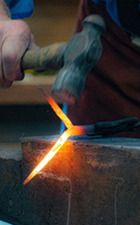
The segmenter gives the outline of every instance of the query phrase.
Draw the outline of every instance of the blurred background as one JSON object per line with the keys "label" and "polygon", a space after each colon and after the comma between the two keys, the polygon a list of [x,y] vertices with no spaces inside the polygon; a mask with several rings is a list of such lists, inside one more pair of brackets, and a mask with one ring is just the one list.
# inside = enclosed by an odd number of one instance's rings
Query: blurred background
{"label": "blurred background", "polygon": [[[41,84],[50,94],[51,87],[56,77],[48,74],[45,76],[31,76],[29,71],[27,71],[24,80],[19,82],[15,82],[13,86],[8,89],[0,89],[0,142],[1,146],[11,146],[11,142],[15,146],[20,145],[20,138],[28,136],[39,136],[52,135],[60,133],[60,126],[61,122],[52,110],[40,92],[38,88]],[[76,16],[79,0],[35,0],[34,14],[29,18],[24,19],[28,24],[34,36],[37,45],[41,47],[51,44],[55,42],[60,42],[69,41],[69,40],[73,34],[75,28]],[[59,107],[62,107],[61,103]]]}
{"label": "blurred background", "polygon": [[35,0],[35,6],[33,15],[29,18],[25,20],[28,23],[35,38],[36,43],[40,46],[44,46],[55,42],[59,42],[68,41],[72,35],[75,27],[76,16],[78,5],[79,0]]}

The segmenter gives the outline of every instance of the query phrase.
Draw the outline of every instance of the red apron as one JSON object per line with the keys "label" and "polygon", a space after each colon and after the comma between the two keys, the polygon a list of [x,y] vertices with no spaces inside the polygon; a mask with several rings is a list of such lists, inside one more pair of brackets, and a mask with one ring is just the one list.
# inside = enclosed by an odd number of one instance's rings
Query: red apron
{"label": "red apron", "polygon": [[[106,23],[107,30],[102,37],[103,51],[102,55],[97,65],[93,69],[88,76],[84,92],[77,102],[74,105],[68,106],[68,117],[72,120],[73,124],[92,124],[98,121],[108,121],[120,119],[131,116],[137,116],[140,120],[140,47],[132,43],[128,36],[123,31],[111,18],[105,9],[105,8],[94,3],[90,0],[82,0],[79,7],[77,25],[76,32],[82,31],[82,22],[85,17],[91,14],[97,14],[101,15],[104,19]],[[124,133],[123,136],[140,137],[140,130],[136,132]]]}

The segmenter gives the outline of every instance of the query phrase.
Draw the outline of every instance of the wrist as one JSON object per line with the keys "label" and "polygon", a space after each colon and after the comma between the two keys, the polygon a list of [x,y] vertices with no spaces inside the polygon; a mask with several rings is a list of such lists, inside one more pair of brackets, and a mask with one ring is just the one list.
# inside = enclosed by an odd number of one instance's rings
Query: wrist
{"label": "wrist", "polygon": [[2,0],[0,0],[0,20],[10,20],[11,18],[10,10],[9,9],[7,3],[6,5],[6,1]]}

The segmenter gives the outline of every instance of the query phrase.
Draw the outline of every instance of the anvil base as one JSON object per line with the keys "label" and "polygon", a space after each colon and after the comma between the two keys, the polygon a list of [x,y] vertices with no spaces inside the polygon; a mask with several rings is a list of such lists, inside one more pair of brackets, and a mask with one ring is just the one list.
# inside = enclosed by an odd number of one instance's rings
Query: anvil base
{"label": "anvil base", "polygon": [[115,138],[95,139],[84,137],[78,137],[74,140],[67,141],[65,145],[40,173],[33,178],[27,185],[23,186],[23,181],[46,154],[58,138],[47,137],[41,138],[26,138],[22,140],[22,154],[13,150],[9,151],[5,149],[0,151],[0,167],[1,171],[0,176],[0,219],[4,219],[14,224],[37,225],[89,225],[139,225],[140,217],[140,156],[140,139],[135,139]]}

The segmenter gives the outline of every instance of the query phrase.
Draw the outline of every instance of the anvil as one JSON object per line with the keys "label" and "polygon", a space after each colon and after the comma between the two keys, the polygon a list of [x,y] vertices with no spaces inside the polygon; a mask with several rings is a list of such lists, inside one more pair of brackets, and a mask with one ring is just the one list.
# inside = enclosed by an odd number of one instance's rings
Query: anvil
{"label": "anvil", "polygon": [[140,140],[129,138],[98,138],[83,136],[79,136],[69,139],[55,157],[50,162],[28,185],[23,186],[23,181],[31,171],[46,154],[54,144],[59,137],[52,136],[43,137],[30,137],[22,139],[21,145],[22,149],[0,149],[0,219],[3,219],[15,225],[19,225],[23,224],[30,225],[44,225],[48,224],[65,225],[93,225],[106,224],[104,225],[114,224],[125,225],[132,224],[139,225],[140,218],[139,217],[140,205],[139,201],[140,197]]}

